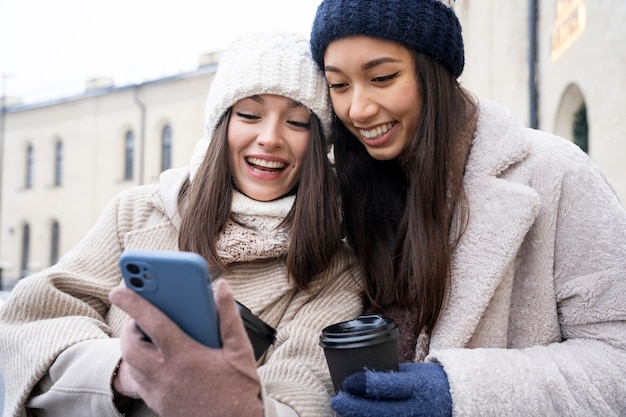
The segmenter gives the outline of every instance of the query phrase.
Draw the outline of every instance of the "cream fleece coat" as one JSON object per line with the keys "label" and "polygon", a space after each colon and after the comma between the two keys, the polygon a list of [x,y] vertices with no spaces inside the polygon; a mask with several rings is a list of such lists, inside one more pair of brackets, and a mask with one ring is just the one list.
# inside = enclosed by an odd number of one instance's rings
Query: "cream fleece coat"
{"label": "cream fleece coat", "polygon": [[465,185],[470,206],[470,215],[468,227],[453,257],[452,283],[447,306],[431,338],[428,361],[441,362],[449,378],[454,416],[626,416],[626,211],[596,165],[572,143],[545,133],[525,128],[512,114],[491,102],[481,101],[479,122],[466,169]]}
{"label": "cream fleece coat", "polygon": [[[170,170],[162,174],[160,186],[142,186],[124,192],[110,203],[95,225],[78,245],[60,260],[57,265],[20,281],[0,313],[0,364],[6,387],[4,417],[33,416],[120,416],[112,402],[111,382],[114,369],[120,358],[119,338],[126,314],[108,302],[108,291],[121,283],[118,262],[121,251],[129,249],[177,250],[179,217],[176,203],[181,184],[188,176],[188,170]],[[318,342],[322,328],[336,322],[352,319],[361,313],[360,283],[350,251],[343,247],[326,271],[319,275],[308,292],[295,290],[288,281],[285,262],[256,253],[256,261],[232,263],[232,271],[219,277],[228,281],[235,298],[277,330],[277,339],[258,363],[258,371],[262,381],[266,416],[289,415],[295,410],[299,416],[331,416],[329,402],[333,389],[323,351]],[[232,234],[219,249],[231,245],[233,257],[243,247]],[[127,416],[152,416],[152,412],[140,403]]]}

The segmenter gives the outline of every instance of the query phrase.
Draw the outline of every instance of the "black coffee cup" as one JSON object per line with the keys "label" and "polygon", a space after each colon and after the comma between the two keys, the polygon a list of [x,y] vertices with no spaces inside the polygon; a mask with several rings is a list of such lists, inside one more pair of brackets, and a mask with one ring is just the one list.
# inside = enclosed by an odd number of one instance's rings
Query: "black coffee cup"
{"label": "black coffee cup", "polygon": [[341,384],[346,377],[365,368],[377,371],[399,371],[397,344],[399,331],[393,320],[377,314],[364,314],[353,320],[334,324],[323,329],[320,338],[320,344],[324,349],[334,388],[337,394],[341,388]]}
{"label": "black coffee cup", "polygon": [[276,335],[276,330],[270,326],[261,319],[256,316],[244,305],[237,301],[237,306],[245,328],[253,348],[256,360],[259,360],[266,351],[269,346],[274,343]]}

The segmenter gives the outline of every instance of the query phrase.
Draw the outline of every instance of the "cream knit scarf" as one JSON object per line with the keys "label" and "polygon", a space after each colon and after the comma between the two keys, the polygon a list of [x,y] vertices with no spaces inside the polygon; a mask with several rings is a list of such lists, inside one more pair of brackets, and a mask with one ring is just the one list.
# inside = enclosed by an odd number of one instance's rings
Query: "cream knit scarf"
{"label": "cream knit scarf", "polygon": [[217,254],[226,264],[278,257],[286,254],[289,244],[289,229],[284,226],[279,226],[291,208],[295,200],[295,196],[289,196],[269,202],[261,202],[250,198],[234,190],[231,211],[231,217],[217,241]]}

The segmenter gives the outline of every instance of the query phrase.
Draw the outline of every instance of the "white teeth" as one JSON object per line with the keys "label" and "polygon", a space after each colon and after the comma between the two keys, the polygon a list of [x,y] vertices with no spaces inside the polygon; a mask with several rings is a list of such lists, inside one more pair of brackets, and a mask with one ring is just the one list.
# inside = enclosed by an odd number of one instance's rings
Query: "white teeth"
{"label": "white teeth", "polygon": [[364,137],[368,139],[374,139],[384,134],[390,130],[393,127],[394,123],[390,122],[370,130],[367,130],[359,129],[360,134]]}
{"label": "white teeth", "polygon": [[284,168],[287,164],[283,162],[277,161],[270,161],[263,159],[251,157],[245,159],[250,164],[261,167],[273,169],[277,169]]}

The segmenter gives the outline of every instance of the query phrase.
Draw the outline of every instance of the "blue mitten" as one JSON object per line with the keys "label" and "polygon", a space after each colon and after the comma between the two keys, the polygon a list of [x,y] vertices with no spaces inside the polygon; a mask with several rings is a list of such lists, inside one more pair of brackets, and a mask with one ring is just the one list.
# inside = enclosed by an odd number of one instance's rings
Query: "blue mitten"
{"label": "blue mitten", "polygon": [[406,363],[400,365],[399,372],[375,372],[366,370],[358,372],[346,378],[343,383],[343,390],[331,400],[331,408],[342,417],[377,417],[387,415],[395,417],[450,417],[452,413],[452,403],[447,376],[441,365],[434,363]]}

